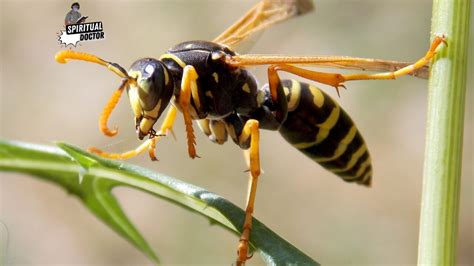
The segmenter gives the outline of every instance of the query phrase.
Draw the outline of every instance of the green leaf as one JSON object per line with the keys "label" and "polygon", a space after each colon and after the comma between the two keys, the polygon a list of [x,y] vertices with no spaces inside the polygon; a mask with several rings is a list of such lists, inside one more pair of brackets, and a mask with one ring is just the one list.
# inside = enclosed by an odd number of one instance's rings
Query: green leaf
{"label": "green leaf", "polygon": [[[129,220],[110,190],[116,186],[126,186],[141,190],[169,201],[180,206],[209,218],[214,223],[220,225],[234,233],[240,235],[245,215],[244,211],[225,199],[204,189],[141,167],[118,161],[109,160],[96,156],[71,145],[63,143],[58,143],[59,148],[6,141],[0,141],[0,170],[20,172],[32,175],[60,185],[72,194],[78,196],[87,208],[110,227],[134,245],[153,261],[158,264],[158,258],[142,236]],[[264,261],[270,265],[294,264],[317,265],[319,264],[276,234],[258,220],[253,219],[253,226],[250,243],[259,253]]]}

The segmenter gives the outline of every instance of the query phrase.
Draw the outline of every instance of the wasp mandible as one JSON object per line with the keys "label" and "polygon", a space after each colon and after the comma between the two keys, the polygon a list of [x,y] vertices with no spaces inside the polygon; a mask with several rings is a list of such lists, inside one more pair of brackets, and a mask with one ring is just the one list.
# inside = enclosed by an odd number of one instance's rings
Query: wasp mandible
{"label": "wasp mandible", "polygon": [[[135,61],[127,71],[119,65],[89,54],[64,49],[55,55],[58,63],[65,63],[71,60],[81,60],[96,63],[106,67],[124,80],[107,103],[99,120],[100,131],[108,136],[115,136],[118,129],[109,129],[106,122],[122,94],[126,89],[134,115],[136,131],[139,139],[149,138],[144,143],[134,150],[123,153],[109,153],[90,147],[91,151],[107,158],[124,159],[135,156],[147,150],[151,159],[156,161],[155,146],[159,138],[170,134],[178,111],[183,114],[187,137],[188,154],[192,159],[197,157],[193,121],[197,122],[200,129],[213,142],[223,144],[230,137],[241,148],[249,151],[250,187],[247,197],[246,215],[238,248],[237,265],[243,265],[248,258],[250,233],[258,178],[260,174],[259,141],[259,129],[278,130],[287,141],[306,155],[346,181],[370,185],[373,173],[370,156],[365,141],[349,115],[330,97],[314,85],[294,80],[281,80],[278,73],[285,72],[319,83],[334,87],[338,92],[348,80],[391,79],[408,74],[426,78],[428,71],[426,65],[434,55],[438,46],[446,41],[444,36],[436,36],[425,56],[412,64],[392,61],[338,56],[318,57],[299,56],[239,55],[232,48],[254,33],[284,20],[310,12],[313,8],[311,0],[262,0],[252,8],[241,18],[211,42],[207,41],[187,41],[174,46],[157,59],[145,58]],[[379,71],[375,74],[360,73],[356,74],[346,74],[319,72],[306,69],[305,66],[323,66],[337,68]],[[245,67],[256,65],[268,65],[268,84],[258,89],[256,79]],[[170,107],[160,128],[157,132],[153,127],[167,107]]]}

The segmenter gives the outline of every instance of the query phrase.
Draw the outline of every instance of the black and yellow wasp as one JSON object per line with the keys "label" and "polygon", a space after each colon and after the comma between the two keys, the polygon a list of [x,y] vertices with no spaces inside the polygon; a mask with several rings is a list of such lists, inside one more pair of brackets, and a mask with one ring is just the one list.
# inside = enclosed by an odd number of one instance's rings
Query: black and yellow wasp
{"label": "black and yellow wasp", "polygon": [[[96,148],[89,149],[105,157],[120,159],[132,157],[148,149],[150,157],[155,160],[154,150],[157,140],[171,131],[178,109],[183,115],[187,135],[188,153],[191,158],[197,157],[193,125],[193,119],[212,142],[223,144],[229,137],[242,148],[249,151],[251,180],[246,210],[246,215],[238,250],[237,265],[244,264],[248,257],[248,245],[258,177],[260,173],[259,150],[259,129],[278,130],[287,141],[306,155],[346,181],[369,185],[373,174],[370,155],[362,136],[349,116],[333,99],[313,85],[294,80],[280,80],[278,72],[286,72],[339,89],[347,80],[394,79],[399,76],[409,74],[426,78],[427,74],[426,64],[433,56],[437,47],[444,41],[444,37],[436,37],[425,56],[413,64],[381,60],[346,57],[310,57],[255,55],[238,55],[232,48],[254,33],[291,17],[307,13],[314,8],[310,0],[263,0],[250,9],[244,16],[213,41],[187,41],[172,47],[158,59],[145,58],[135,61],[127,71],[119,65],[89,54],[68,50],[60,51],[56,56],[57,62],[64,63],[72,59],[92,62],[105,66],[123,79],[122,84],[109,101],[99,120],[100,130],[107,136],[117,135],[117,129],[111,130],[107,127],[107,121],[123,91],[127,91],[135,119],[136,130],[139,139],[150,138],[135,150],[119,154],[107,153]],[[313,71],[300,67],[309,65],[376,71],[390,71],[374,74],[352,74],[346,75]],[[255,65],[268,65],[268,84],[259,89],[254,77],[245,67]],[[152,129],[154,125],[168,106],[167,114],[159,130]]]}

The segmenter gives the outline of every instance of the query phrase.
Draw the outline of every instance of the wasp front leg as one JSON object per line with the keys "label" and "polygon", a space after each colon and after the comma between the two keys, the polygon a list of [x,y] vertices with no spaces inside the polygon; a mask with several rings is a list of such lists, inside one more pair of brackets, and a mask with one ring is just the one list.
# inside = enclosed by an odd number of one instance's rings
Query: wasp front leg
{"label": "wasp front leg", "polygon": [[171,105],[157,135],[152,138],[150,144],[148,148],[150,158],[154,161],[158,160],[157,159],[155,152],[156,143],[159,139],[161,136],[165,136],[169,133],[168,132],[172,134],[174,137],[173,125],[176,117],[177,109],[176,107],[172,106]]}
{"label": "wasp front leg", "polygon": [[236,263],[238,265],[244,265],[246,260],[250,258],[248,257],[250,234],[252,226],[252,216],[254,209],[258,178],[261,171],[260,167],[259,144],[259,121],[250,118],[245,124],[238,139],[241,146],[247,146],[250,141],[249,156],[250,178],[249,183],[249,187],[246,206],[244,223],[237,254],[238,255]]}
{"label": "wasp front leg", "polygon": [[138,147],[136,149],[121,153],[109,153],[101,150],[95,147],[89,147],[88,151],[99,155],[106,158],[113,159],[128,159],[136,156],[142,153],[148,149],[149,155],[152,160],[156,161],[157,159],[155,155],[155,149],[157,141],[163,136],[166,136],[169,131],[174,135],[173,130],[172,132],[172,127],[174,123],[177,111],[176,107],[171,106],[164,120],[158,133],[154,136],[149,139]]}
{"label": "wasp front leg", "polygon": [[194,67],[188,64],[183,70],[183,74],[181,84],[181,88],[179,97],[178,104],[183,114],[186,130],[187,135],[188,153],[191,158],[199,157],[196,152],[195,145],[196,144],[192,120],[189,110],[190,106],[190,102],[192,94],[197,91],[197,85],[196,81],[198,77],[198,75]]}

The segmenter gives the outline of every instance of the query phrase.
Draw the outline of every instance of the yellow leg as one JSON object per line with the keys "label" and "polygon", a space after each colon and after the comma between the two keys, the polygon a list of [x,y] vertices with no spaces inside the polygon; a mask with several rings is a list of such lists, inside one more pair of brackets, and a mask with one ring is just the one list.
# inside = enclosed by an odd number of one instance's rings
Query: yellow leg
{"label": "yellow leg", "polygon": [[175,120],[177,111],[176,107],[172,106],[171,105],[166,116],[157,135],[151,139],[151,142],[148,150],[150,158],[155,161],[159,159],[155,156],[155,151],[156,143],[161,136],[165,136],[170,132],[174,137],[174,133],[172,128]]}
{"label": "yellow leg", "polygon": [[170,105],[170,107],[166,116],[161,126],[160,130],[160,134],[164,134],[167,135],[169,131],[175,138],[175,135],[173,129],[173,125],[176,118],[177,110],[178,109],[174,106]]}
{"label": "yellow leg", "polygon": [[258,178],[260,174],[259,147],[259,121],[250,118],[246,123],[243,129],[242,133],[239,137],[239,142],[246,142],[250,137],[249,161],[250,173],[249,188],[247,200],[246,213],[242,232],[239,243],[237,254],[238,255],[236,263],[238,265],[244,265],[246,260],[250,258],[248,257],[250,233],[252,226],[252,216],[254,208]]}
{"label": "yellow leg", "polygon": [[181,84],[181,89],[179,97],[179,104],[184,117],[185,124],[187,136],[188,152],[189,156],[192,158],[198,157],[196,153],[195,146],[195,139],[191,116],[189,112],[189,108],[192,91],[196,91],[197,85],[196,81],[198,77],[197,73],[193,66],[187,65],[184,69]]}
{"label": "yellow leg", "polygon": [[394,79],[397,77],[410,74],[427,64],[434,56],[436,52],[437,47],[442,43],[447,44],[444,36],[435,36],[435,37],[430,47],[425,56],[420,59],[413,64],[409,65],[398,70],[392,72],[388,72],[373,74],[356,74],[344,75],[345,81],[354,80],[382,79]]}
{"label": "yellow leg", "polygon": [[163,122],[160,130],[157,135],[141,144],[140,146],[133,150],[128,151],[123,153],[108,153],[101,150],[95,147],[88,148],[88,151],[99,155],[106,158],[115,159],[128,159],[136,156],[148,149],[151,160],[158,160],[155,155],[155,151],[156,143],[159,139],[161,137],[169,132],[173,132],[172,129],[176,116],[177,110],[175,106],[171,106]]}
{"label": "yellow leg", "polygon": [[143,152],[149,147],[152,142],[153,139],[149,139],[143,143],[138,147],[136,149],[132,150],[122,153],[108,153],[101,150],[95,147],[89,147],[87,150],[92,153],[98,154],[99,156],[111,159],[128,159],[134,157]]}
{"label": "yellow leg", "polygon": [[[326,73],[309,70],[291,65],[283,64],[277,64],[273,65],[268,68],[269,83],[271,89],[277,87],[277,71],[283,71],[297,75],[304,78],[328,85],[335,87],[339,95],[339,88],[344,87],[343,83],[352,80],[379,80],[394,79],[400,76],[410,74],[421,68],[431,60],[435,54],[438,46],[442,43],[446,43],[444,36],[436,36],[427,53],[420,59],[413,64],[404,67],[395,71],[372,74],[362,73],[345,75],[337,73]],[[276,98],[276,89],[271,90],[273,100]]]}

